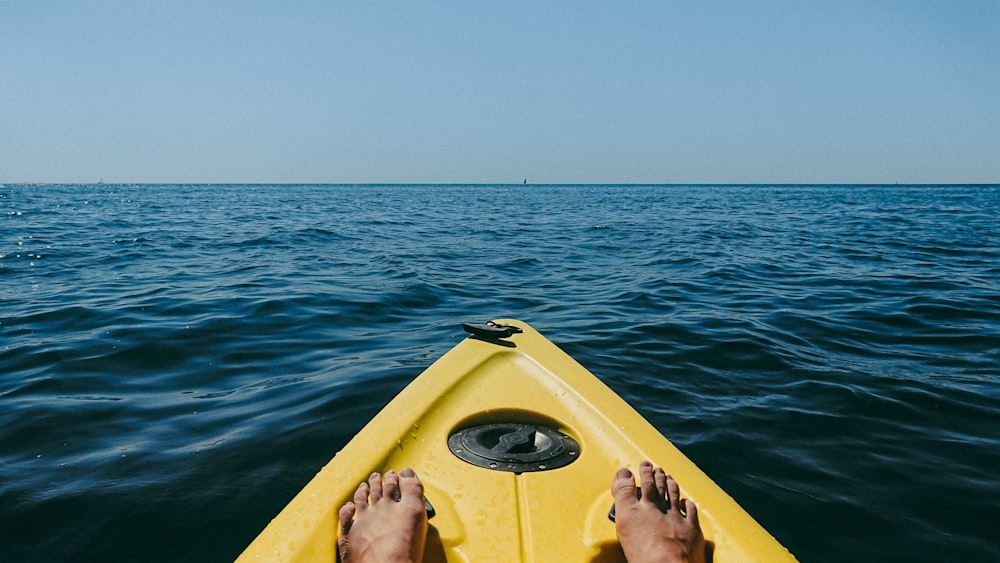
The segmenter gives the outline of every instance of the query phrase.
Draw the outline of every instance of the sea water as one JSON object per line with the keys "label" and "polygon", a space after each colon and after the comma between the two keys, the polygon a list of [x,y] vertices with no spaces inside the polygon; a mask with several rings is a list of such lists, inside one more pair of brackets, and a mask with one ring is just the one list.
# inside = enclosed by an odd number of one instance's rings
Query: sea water
{"label": "sea water", "polygon": [[224,561],[233,559],[331,456],[402,387],[463,337],[459,322],[511,317],[527,320],[621,394],[803,561],[1000,560],[1000,186],[12,185],[0,186],[0,559],[7,561]]}

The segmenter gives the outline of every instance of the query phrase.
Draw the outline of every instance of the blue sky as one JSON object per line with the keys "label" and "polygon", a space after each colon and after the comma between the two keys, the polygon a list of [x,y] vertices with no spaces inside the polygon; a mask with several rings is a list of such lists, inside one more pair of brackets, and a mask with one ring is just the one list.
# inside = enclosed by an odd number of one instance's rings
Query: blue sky
{"label": "blue sky", "polygon": [[9,1],[0,4],[0,182],[390,182],[687,183],[994,183],[1000,181],[1000,4],[996,1],[581,2],[449,2]]}

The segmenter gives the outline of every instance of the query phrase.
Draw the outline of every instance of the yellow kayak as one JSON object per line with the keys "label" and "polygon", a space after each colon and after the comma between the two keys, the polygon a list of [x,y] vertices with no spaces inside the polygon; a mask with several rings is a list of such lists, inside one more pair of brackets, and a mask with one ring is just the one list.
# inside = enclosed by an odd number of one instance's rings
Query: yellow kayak
{"label": "yellow kayak", "polygon": [[425,562],[483,562],[624,561],[609,514],[612,504],[610,484],[616,468],[626,466],[634,470],[644,458],[664,467],[680,483],[682,495],[696,502],[711,561],[795,561],[789,552],[739,505],[617,394],[529,325],[512,319],[466,327],[472,333],[414,380],[360,431],[292,500],[243,552],[237,561],[336,561],[337,511],[372,472],[413,467],[424,483],[426,499],[433,508],[425,553]]}

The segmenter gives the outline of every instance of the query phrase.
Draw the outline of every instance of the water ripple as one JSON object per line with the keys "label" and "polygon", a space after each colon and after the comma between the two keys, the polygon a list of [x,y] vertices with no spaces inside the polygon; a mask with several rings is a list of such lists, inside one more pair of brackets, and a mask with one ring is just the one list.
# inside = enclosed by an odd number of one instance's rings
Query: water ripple
{"label": "water ripple", "polygon": [[[852,187],[822,186],[74,186],[5,185],[0,192],[0,489],[4,558],[93,560],[230,560],[340,447],[403,386],[462,337],[457,321],[509,316],[527,319],[621,393],[803,560],[999,559],[994,533],[1000,461],[1000,378],[1000,189],[994,186]],[[927,494],[950,501],[927,509]]]}

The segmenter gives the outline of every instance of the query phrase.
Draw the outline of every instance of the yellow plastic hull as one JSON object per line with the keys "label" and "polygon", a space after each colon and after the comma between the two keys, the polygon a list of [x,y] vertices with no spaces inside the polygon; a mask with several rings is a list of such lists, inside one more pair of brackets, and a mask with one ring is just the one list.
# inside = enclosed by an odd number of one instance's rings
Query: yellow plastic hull
{"label": "yellow plastic hull", "polygon": [[[794,561],[793,557],[739,505],[632,408],[592,374],[524,322],[507,320],[497,321],[524,329],[501,343],[467,337],[405,388],[305,486],[244,552],[238,561],[335,561],[337,509],[351,497],[356,486],[373,472],[413,467],[425,483],[425,494],[437,512],[430,522],[425,562],[484,562],[624,561],[608,514],[612,501],[609,489],[614,470],[624,465],[634,470],[643,458],[663,466],[682,485],[682,494],[698,504],[701,523],[714,561]],[[514,419],[553,426],[579,442],[578,459],[562,468],[517,474],[480,468],[456,457],[448,448],[448,436],[454,431],[473,424],[508,421]]]}

